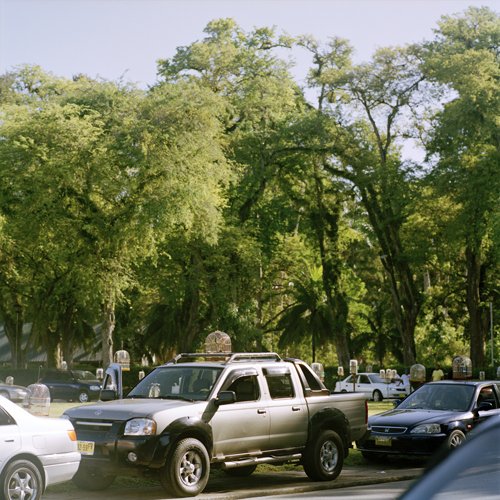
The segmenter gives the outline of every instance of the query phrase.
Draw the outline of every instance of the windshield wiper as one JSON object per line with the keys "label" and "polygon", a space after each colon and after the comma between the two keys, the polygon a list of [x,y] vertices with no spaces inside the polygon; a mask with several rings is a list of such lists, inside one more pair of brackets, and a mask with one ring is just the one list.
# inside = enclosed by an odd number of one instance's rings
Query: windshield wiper
{"label": "windshield wiper", "polygon": [[161,395],[154,399],[168,399],[181,400],[191,402],[195,401],[194,400],[182,396],[174,395]]}
{"label": "windshield wiper", "polygon": [[148,397],[143,395],[134,395],[130,394],[126,396],[125,399],[148,399]]}

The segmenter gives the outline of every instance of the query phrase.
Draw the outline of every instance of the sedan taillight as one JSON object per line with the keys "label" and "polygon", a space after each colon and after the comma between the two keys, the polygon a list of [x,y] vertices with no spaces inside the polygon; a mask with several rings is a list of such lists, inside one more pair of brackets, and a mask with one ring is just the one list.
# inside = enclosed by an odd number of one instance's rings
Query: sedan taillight
{"label": "sedan taillight", "polygon": [[77,439],[76,433],[75,430],[69,430],[67,431],[71,441],[76,441]]}

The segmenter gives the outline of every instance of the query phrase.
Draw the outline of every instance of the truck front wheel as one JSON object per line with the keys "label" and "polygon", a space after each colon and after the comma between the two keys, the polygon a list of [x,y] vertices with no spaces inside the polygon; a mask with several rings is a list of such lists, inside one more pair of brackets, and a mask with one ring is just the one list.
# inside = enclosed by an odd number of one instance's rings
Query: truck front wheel
{"label": "truck front wheel", "polygon": [[210,461],[208,453],[205,447],[199,440],[192,438],[188,438],[179,441],[160,473],[160,481],[165,491],[170,495],[176,497],[190,497],[195,496],[202,492],[206,485],[209,477],[210,465]]}
{"label": "truck front wheel", "polygon": [[342,470],[344,457],[344,448],[341,440],[337,433],[331,430],[325,430],[320,433],[315,440],[310,443],[306,449],[302,460],[303,464],[304,470],[309,478],[314,481],[330,481],[336,479]]}

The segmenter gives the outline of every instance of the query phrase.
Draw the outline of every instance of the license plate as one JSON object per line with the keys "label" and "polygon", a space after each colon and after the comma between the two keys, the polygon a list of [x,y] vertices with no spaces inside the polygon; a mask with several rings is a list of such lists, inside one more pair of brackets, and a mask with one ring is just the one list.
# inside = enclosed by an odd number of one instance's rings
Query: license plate
{"label": "license plate", "polygon": [[406,393],[400,393],[399,396],[402,397],[406,397]]}
{"label": "license plate", "polygon": [[376,445],[385,446],[392,446],[392,437],[390,436],[384,436],[380,437],[375,437],[375,443]]}
{"label": "license plate", "polygon": [[89,455],[93,455],[95,443],[93,442],[81,441],[77,441],[77,451],[81,453],[82,454]]}

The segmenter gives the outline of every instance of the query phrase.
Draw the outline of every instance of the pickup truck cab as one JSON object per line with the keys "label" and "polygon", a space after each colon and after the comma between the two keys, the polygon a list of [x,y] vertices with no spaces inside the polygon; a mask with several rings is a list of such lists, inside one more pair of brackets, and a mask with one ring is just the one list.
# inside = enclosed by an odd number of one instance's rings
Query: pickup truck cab
{"label": "pickup truck cab", "polygon": [[259,463],[301,462],[308,477],[316,481],[332,481],[339,475],[352,443],[367,437],[367,407],[364,394],[346,394],[332,395],[308,365],[297,359],[281,359],[277,354],[182,354],[151,372],[122,400],[120,365],[112,364],[106,373],[100,399],[109,401],[68,409],[63,416],[71,420],[76,430],[82,461],[73,481],[82,489],[95,490],[107,488],[117,475],[136,476],[157,476],[167,493],[176,497],[194,496],[202,492],[208,480],[210,467],[222,469],[230,475],[243,476],[251,474]]}

